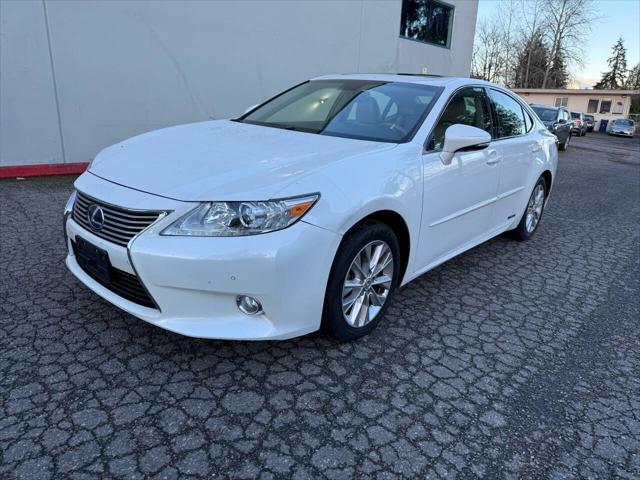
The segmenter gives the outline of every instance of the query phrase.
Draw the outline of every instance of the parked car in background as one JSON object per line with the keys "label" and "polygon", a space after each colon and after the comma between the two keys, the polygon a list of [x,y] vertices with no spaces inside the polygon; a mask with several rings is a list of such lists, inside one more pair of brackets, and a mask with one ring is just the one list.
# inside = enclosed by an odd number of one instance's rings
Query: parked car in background
{"label": "parked car in background", "polygon": [[570,142],[571,138],[572,124],[570,121],[570,116],[568,111],[562,107],[554,107],[537,104],[531,104],[530,106],[550,132],[554,134],[558,141],[558,146],[559,150],[566,150]]}
{"label": "parked car in background", "polygon": [[585,136],[587,131],[587,126],[584,120],[584,115],[580,112],[571,112],[572,126],[571,132],[575,135],[580,136]]}
{"label": "parked car in background", "polygon": [[633,137],[635,130],[635,122],[630,119],[615,119],[609,123],[607,130],[610,135],[618,135],[630,137]]}
{"label": "parked car in background", "polygon": [[369,333],[383,318],[397,288],[472,247],[508,230],[516,240],[529,240],[537,230],[555,178],[558,157],[555,139],[517,95],[497,85],[468,78],[359,74],[326,76],[307,81],[280,94],[235,119],[200,122],[146,133],[103,150],[74,184],[76,190],[65,207],[64,220],[68,267],[83,284],[111,303],[152,324],[188,336],[225,339],[284,339],[311,333],[323,325],[339,339],[351,340]]}
{"label": "parked car in background", "polygon": [[594,131],[595,123],[595,119],[593,115],[585,114],[584,117],[584,121],[587,127],[587,131],[590,132]]}

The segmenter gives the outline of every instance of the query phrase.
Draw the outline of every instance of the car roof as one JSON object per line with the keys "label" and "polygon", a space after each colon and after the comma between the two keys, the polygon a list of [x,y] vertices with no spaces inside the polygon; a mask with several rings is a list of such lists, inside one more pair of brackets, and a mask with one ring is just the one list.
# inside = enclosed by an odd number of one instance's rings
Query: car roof
{"label": "car roof", "polygon": [[455,88],[469,84],[479,84],[496,87],[504,89],[504,87],[482,80],[465,77],[455,77],[402,73],[391,74],[387,73],[360,73],[356,74],[347,74],[327,75],[316,77],[310,80],[331,80],[342,79],[365,80],[391,82],[412,83]]}

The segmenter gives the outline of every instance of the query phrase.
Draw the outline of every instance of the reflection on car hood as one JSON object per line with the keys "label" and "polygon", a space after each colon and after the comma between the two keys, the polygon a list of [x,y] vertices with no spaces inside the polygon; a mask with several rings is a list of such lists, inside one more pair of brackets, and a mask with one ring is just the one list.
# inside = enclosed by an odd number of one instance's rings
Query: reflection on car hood
{"label": "reflection on car hood", "polygon": [[89,169],[91,173],[110,181],[146,192],[184,201],[231,200],[264,200],[272,198],[285,187],[301,177],[335,162],[351,157],[394,148],[396,144],[365,141],[305,133],[223,120],[178,126],[150,132],[130,139],[103,150],[96,158]]}

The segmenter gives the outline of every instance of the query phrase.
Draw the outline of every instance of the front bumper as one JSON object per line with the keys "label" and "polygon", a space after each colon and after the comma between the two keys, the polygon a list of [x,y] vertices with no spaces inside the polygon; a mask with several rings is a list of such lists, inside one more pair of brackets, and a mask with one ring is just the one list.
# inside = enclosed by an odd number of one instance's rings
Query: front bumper
{"label": "front bumper", "polygon": [[613,135],[617,135],[631,137],[633,136],[633,132],[623,131],[618,131],[612,130],[609,132]]}
{"label": "front bumper", "polygon": [[[154,207],[173,211],[129,242],[127,247],[118,246],[93,234],[68,217],[65,223],[68,251],[66,265],[79,280],[104,299],[137,317],[162,328],[191,337],[244,340],[285,339],[308,333],[319,329],[329,270],[341,239],[339,235],[301,221],[284,230],[261,235],[241,237],[182,237],[160,236],[159,232],[195,205],[189,202],[176,202],[120,187],[95,177],[83,178],[86,174],[76,182],[76,187],[92,197],[130,208],[153,204],[153,198],[162,204]],[[157,309],[145,307],[127,300],[95,281],[78,265],[70,243],[77,235],[107,251],[113,267],[137,276],[157,305]],[[264,313],[252,317],[239,311],[236,304],[236,295],[251,295],[262,303]]]}

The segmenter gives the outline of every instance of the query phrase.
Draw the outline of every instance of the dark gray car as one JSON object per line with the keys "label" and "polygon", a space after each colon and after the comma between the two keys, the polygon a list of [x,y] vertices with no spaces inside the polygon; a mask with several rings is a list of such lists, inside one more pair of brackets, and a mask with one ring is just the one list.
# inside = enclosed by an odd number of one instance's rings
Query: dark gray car
{"label": "dark gray car", "polygon": [[595,123],[595,119],[593,115],[585,114],[584,117],[585,124],[587,125],[587,131],[591,133],[594,129]]}
{"label": "dark gray car", "polygon": [[531,107],[545,125],[549,131],[555,135],[558,141],[558,149],[563,151],[567,149],[571,139],[571,133],[573,125],[569,112],[564,107],[553,107],[544,105],[530,104]]}

